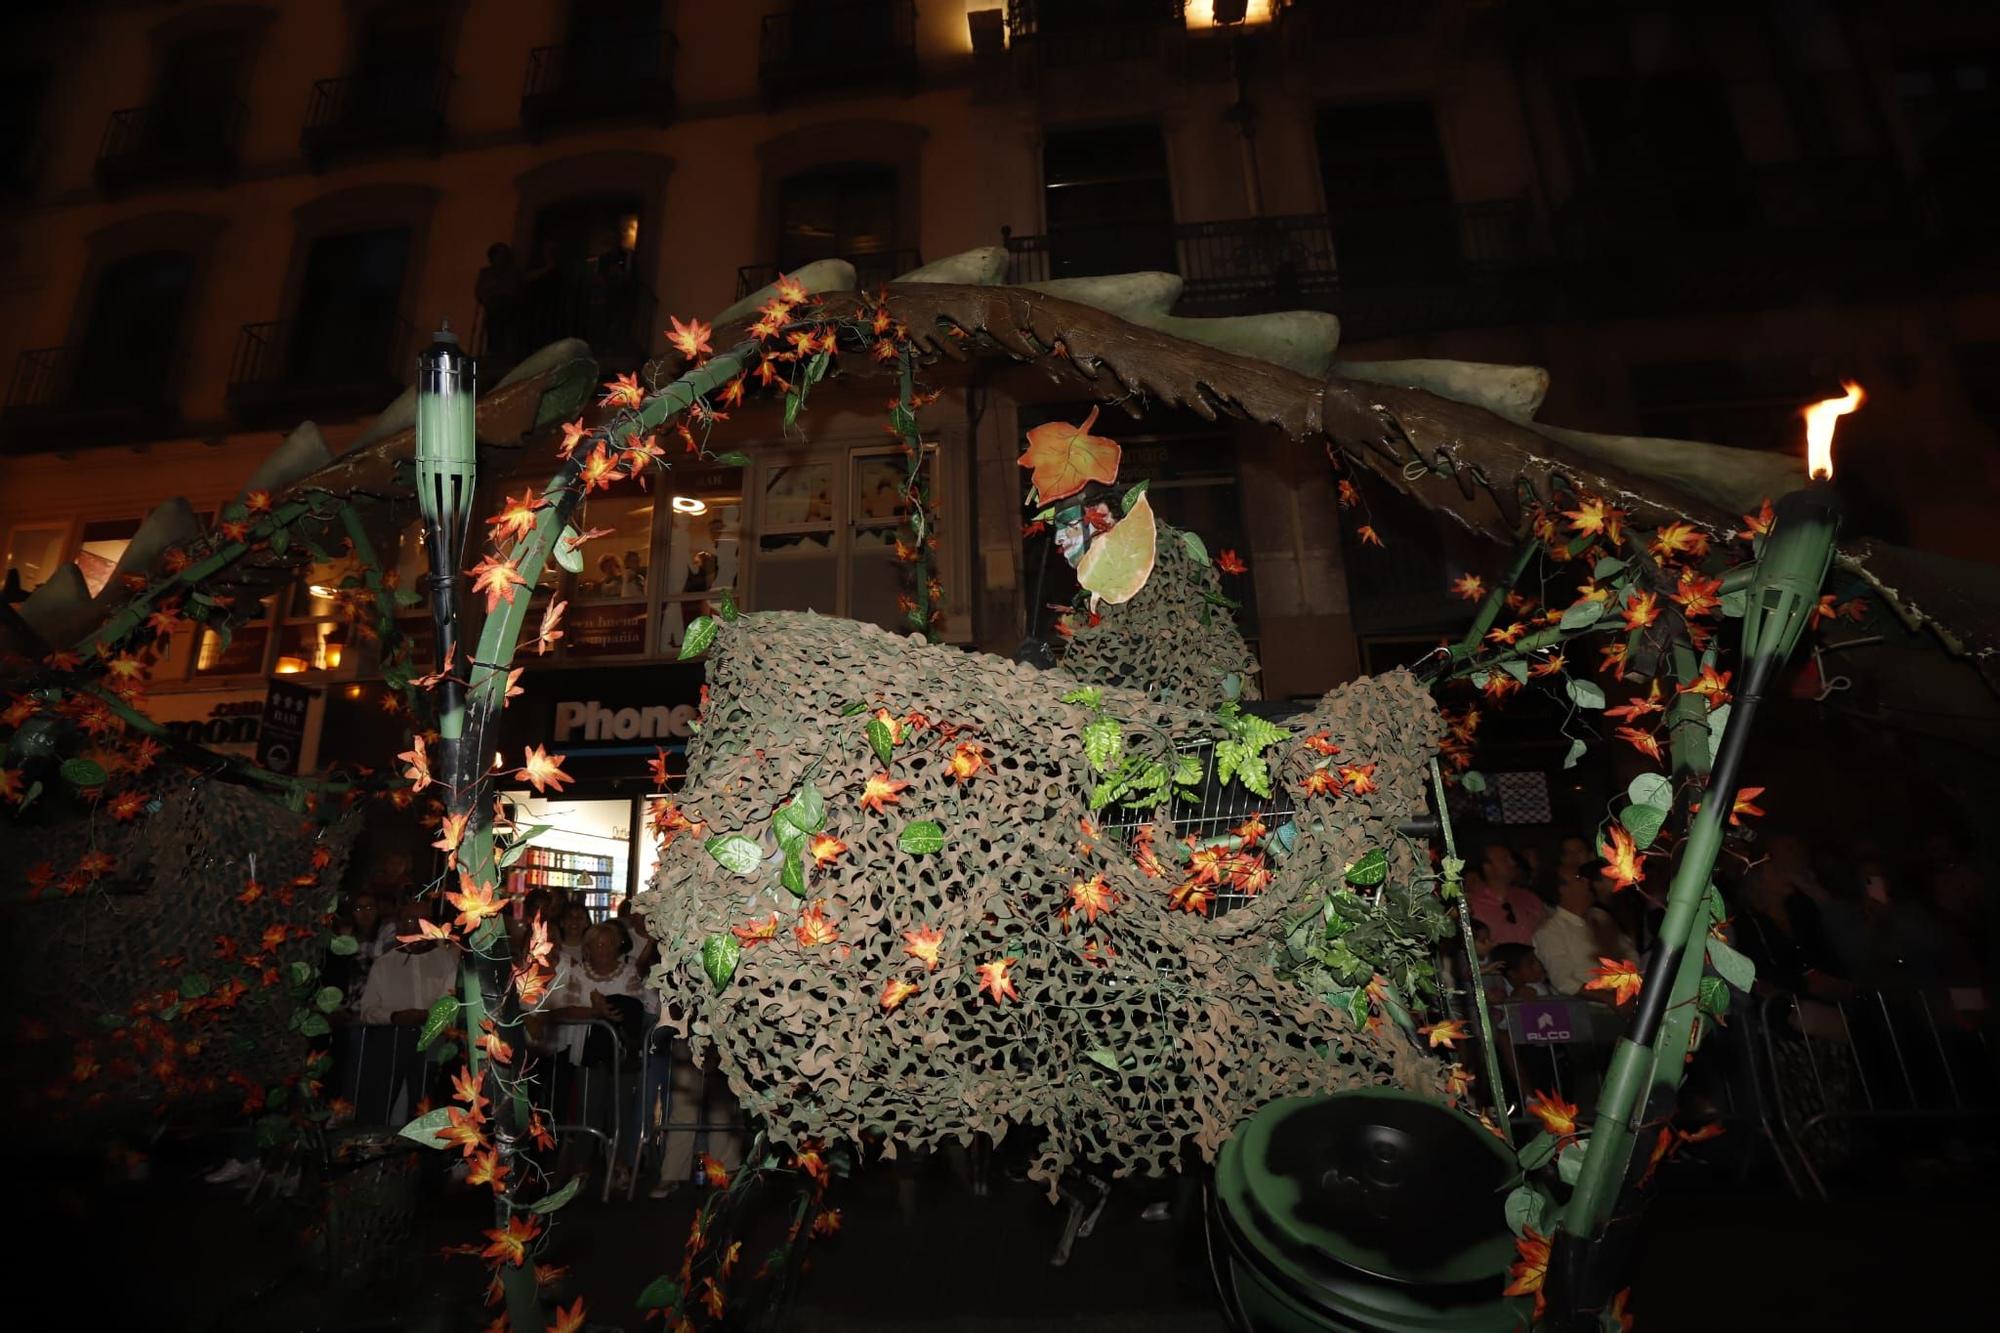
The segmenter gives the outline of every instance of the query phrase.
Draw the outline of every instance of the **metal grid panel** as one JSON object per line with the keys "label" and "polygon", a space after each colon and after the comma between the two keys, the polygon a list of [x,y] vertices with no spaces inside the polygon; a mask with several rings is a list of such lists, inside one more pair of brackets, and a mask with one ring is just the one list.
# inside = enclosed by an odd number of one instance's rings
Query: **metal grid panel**
{"label": "metal grid panel", "polygon": [[[1197,803],[1176,799],[1171,802],[1168,821],[1155,827],[1175,839],[1193,838],[1197,843],[1227,836],[1253,815],[1260,815],[1272,835],[1293,821],[1296,809],[1290,795],[1274,777],[1272,798],[1261,797],[1236,780],[1221,785],[1215,779],[1212,741],[1203,741],[1180,747],[1180,753],[1197,755],[1202,761],[1204,776]],[[1114,804],[1101,813],[1098,822],[1102,829],[1122,833],[1128,846],[1133,845],[1136,828],[1152,821],[1152,811],[1127,809]],[[1248,901],[1250,895],[1234,892],[1225,884],[1216,893],[1210,915],[1218,917]]]}

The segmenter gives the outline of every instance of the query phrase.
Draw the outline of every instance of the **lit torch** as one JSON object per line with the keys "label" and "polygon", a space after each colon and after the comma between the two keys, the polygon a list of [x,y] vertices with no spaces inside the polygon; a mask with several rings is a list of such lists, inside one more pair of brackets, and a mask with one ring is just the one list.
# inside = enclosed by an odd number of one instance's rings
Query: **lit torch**
{"label": "lit torch", "polygon": [[1843,395],[1818,402],[1806,407],[1803,413],[1806,424],[1808,477],[1812,480],[1829,480],[1833,475],[1832,442],[1838,418],[1855,411],[1866,399],[1860,384],[1843,380]]}

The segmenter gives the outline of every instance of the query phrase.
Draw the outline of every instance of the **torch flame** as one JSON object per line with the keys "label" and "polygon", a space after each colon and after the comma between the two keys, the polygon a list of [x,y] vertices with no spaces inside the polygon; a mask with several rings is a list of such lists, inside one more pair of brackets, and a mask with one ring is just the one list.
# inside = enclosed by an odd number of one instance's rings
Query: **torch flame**
{"label": "torch flame", "polygon": [[1856,410],[1866,399],[1860,384],[1843,380],[1844,395],[1815,403],[1804,408],[1807,436],[1809,478],[1826,479],[1833,475],[1832,444],[1837,419]]}

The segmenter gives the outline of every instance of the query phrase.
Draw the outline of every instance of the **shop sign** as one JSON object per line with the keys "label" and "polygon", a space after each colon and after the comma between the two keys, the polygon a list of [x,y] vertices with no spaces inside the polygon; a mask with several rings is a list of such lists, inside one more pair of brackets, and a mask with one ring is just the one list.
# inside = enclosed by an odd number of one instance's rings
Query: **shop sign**
{"label": "shop sign", "polygon": [[316,694],[314,689],[293,681],[273,679],[268,684],[256,740],[258,765],[277,773],[292,774],[297,772],[311,704]]}
{"label": "shop sign", "polygon": [[566,759],[566,770],[581,781],[645,779],[657,752],[680,753],[694,732],[704,672],[698,663],[655,662],[580,670],[529,670],[519,683],[524,692],[500,715],[505,739],[500,747],[511,760],[522,746],[541,745]]}
{"label": "shop sign", "polygon": [[258,742],[264,708],[264,693],[238,691],[220,692],[162,693],[148,699],[145,711],[177,738],[228,753],[253,755]]}

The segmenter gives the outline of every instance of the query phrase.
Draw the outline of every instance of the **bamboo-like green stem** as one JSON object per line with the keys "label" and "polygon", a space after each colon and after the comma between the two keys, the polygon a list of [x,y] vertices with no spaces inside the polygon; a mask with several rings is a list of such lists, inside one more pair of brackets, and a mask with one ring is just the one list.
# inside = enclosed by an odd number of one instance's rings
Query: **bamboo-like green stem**
{"label": "bamboo-like green stem", "polygon": [[[1458,912],[1461,940],[1467,958],[1472,1002],[1477,1021],[1489,1093],[1496,1112],[1495,1119],[1506,1142],[1512,1147],[1513,1138],[1497,1052],[1491,1015],[1485,997],[1483,976],[1480,970],[1470,904],[1462,893],[1462,880],[1458,898]],[[1447,860],[1457,860],[1455,837],[1449,817],[1446,791],[1440,766],[1434,757],[1429,766]]]}

